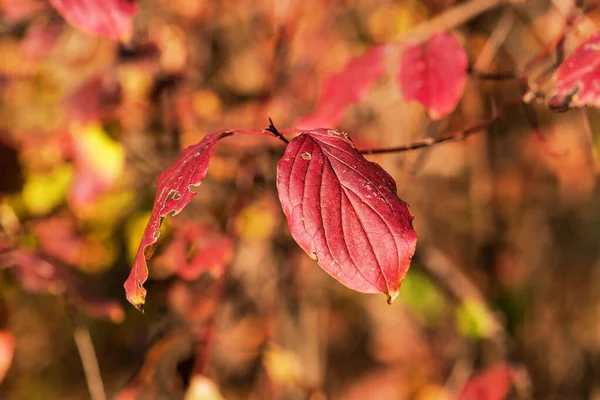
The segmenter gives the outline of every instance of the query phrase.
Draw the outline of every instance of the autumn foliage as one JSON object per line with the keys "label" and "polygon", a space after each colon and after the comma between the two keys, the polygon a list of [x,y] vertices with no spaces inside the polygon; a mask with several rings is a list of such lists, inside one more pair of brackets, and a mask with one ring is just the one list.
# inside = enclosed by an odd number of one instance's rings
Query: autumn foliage
{"label": "autumn foliage", "polygon": [[165,398],[206,399],[244,398],[445,399],[572,398],[597,394],[595,359],[598,355],[597,289],[599,200],[597,195],[600,56],[596,6],[568,0],[538,5],[483,1],[268,1],[0,0],[0,49],[7,57],[0,70],[0,267],[7,271],[0,278],[0,398],[30,398],[155,399]]}

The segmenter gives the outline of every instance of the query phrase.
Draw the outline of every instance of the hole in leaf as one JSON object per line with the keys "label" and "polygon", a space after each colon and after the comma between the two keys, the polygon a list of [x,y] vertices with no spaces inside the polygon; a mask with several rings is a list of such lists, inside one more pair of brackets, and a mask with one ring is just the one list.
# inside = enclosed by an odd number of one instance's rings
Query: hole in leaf
{"label": "hole in leaf", "polygon": [[172,200],[178,201],[181,197],[180,193],[177,191],[172,189],[167,196],[165,200],[165,202]]}

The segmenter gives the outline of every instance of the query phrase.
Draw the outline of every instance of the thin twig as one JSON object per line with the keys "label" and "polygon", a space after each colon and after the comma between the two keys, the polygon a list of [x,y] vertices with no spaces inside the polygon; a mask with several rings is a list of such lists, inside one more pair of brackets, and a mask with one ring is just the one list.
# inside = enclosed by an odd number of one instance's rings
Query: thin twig
{"label": "thin twig", "polygon": [[[564,48],[563,48],[566,37],[584,15],[582,11],[578,6],[579,2],[575,2],[573,6],[566,17],[560,32],[535,56],[522,67],[520,73],[524,75],[528,74],[531,70],[539,65],[543,61],[552,54],[556,52],[556,59],[552,66],[554,67],[562,62],[562,58],[564,58]],[[542,74],[542,79],[547,73],[547,71]]]}
{"label": "thin twig", "polygon": [[92,340],[88,328],[79,320],[77,312],[69,301],[68,297],[62,296],[61,299],[64,305],[66,315],[73,329],[73,335],[77,350],[81,361],[86,382],[91,400],[107,400],[101,375],[98,361]]}
{"label": "thin twig", "polygon": [[102,380],[98,362],[91,337],[89,331],[86,326],[79,324],[74,327],[73,334],[76,346],[82,363],[87,386],[92,400],[106,400],[106,396]]}
{"label": "thin twig", "polygon": [[519,97],[506,104],[499,110],[487,119],[459,132],[452,135],[440,138],[428,138],[421,141],[418,141],[395,147],[385,148],[379,148],[363,150],[359,150],[359,153],[366,155],[379,154],[396,153],[425,148],[435,145],[447,142],[463,140],[471,135],[481,131],[490,126],[509,111],[517,106],[521,103],[521,95]]}

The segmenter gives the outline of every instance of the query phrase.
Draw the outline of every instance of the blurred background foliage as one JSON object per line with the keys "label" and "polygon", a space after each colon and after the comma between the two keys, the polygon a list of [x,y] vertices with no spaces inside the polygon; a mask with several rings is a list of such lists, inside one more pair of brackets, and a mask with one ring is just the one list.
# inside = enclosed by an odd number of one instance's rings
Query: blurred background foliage
{"label": "blurred background foliage", "polygon": [[[0,328],[1,399],[83,399],[104,392],[107,398],[139,399],[400,399],[505,398],[600,399],[600,195],[597,184],[600,114],[590,108],[557,115],[535,105],[545,143],[538,143],[522,111],[512,112],[485,133],[460,142],[397,155],[373,156],[398,182],[399,196],[410,203],[420,243],[397,302],[388,307],[383,296],[352,293],[325,274],[291,239],[275,192],[275,166],[284,149],[280,142],[264,137],[238,137],[220,142],[199,195],[178,218],[165,220],[163,238],[153,261],[145,316],[125,302],[123,286],[154,200],[157,176],[186,146],[219,129],[262,129],[271,117],[279,128],[287,128],[313,111],[324,79],[372,46],[402,39],[434,18],[467,3],[450,0],[328,0],[324,1],[140,0],[130,40],[118,42],[84,33],[68,24],[46,0],[0,0],[0,267]],[[360,103],[349,108],[338,128],[348,131],[360,147],[389,146],[452,133],[481,120],[522,91],[518,83],[469,80],[462,102],[448,119],[431,122],[420,105],[402,102],[392,78],[382,79]],[[572,2],[565,0],[498,1],[470,0],[487,11],[453,28],[479,70],[508,71],[522,65],[558,33]],[[592,10],[565,43],[568,53],[595,31],[599,13]],[[97,362],[102,384],[93,381],[93,367]]]}

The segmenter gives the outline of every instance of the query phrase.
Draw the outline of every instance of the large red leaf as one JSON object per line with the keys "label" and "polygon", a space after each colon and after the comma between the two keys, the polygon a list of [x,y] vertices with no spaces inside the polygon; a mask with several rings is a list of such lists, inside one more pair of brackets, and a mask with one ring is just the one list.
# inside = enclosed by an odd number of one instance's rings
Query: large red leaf
{"label": "large red leaf", "polygon": [[426,42],[408,47],[401,56],[399,73],[397,79],[405,100],[409,101],[414,100],[422,104],[427,110],[432,119],[441,119],[453,111],[461,98],[465,85],[468,60],[465,50],[452,34],[441,32],[433,34]]}
{"label": "large red leaf", "polygon": [[598,32],[581,45],[568,57],[563,62],[559,67],[554,76],[556,86],[555,91],[549,101],[550,106],[555,108],[562,109],[573,106],[580,107],[587,105],[600,107],[600,32]]}
{"label": "large red leaf", "polygon": [[65,19],[72,25],[80,29],[93,35],[104,36],[114,40],[122,40],[127,41],[131,38],[133,30],[133,17],[138,8],[137,4],[132,0],[50,0],[50,2]]}
{"label": "large red leaf", "polygon": [[361,100],[373,83],[379,79],[385,72],[384,53],[384,46],[379,46],[373,48],[363,55],[353,59],[339,72],[326,79],[323,85],[321,94],[314,113],[304,118],[296,125],[301,128],[312,128],[337,125],[348,107]]}
{"label": "large red leaf", "polygon": [[173,165],[159,175],[157,192],[151,216],[145,230],[130,274],[124,285],[127,299],[142,312],[147,291],[142,287],[148,276],[147,260],[153,255],[153,246],[158,240],[161,234],[160,227],[163,218],[169,214],[174,216],[182,210],[196,195],[192,188],[201,184],[206,175],[211,157],[217,142],[220,138],[230,135],[232,131],[222,131],[208,135],[198,144],[187,147]]}
{"label": "large red leaf", "polygon": [[277,186],[280,200],[293,237],[310,256],[316,259],[321,267],[344,285],[359,292],[371,293],[382,292],[388,294],[388,302],[395,300],[415,250],[417,234],[412,227],[412,217],[405,202],[397,197],[395,180],[377,164],[368,161],[361,156],[346,133],[333,130],[317,129],[304,132],[289,143],[277,169]]}

